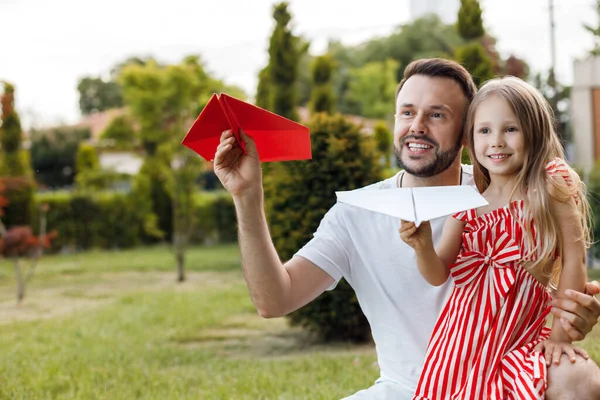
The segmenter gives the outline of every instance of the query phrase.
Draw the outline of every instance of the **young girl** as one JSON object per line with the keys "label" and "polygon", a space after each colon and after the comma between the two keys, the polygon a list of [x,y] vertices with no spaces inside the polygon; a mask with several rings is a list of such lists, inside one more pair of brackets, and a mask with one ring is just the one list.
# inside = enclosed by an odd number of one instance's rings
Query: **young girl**
{"label": "young girl", "polygon": [[551,331],[544,326],[550,310],[549,289],[556,289],[556,296],[561,297],[566,289],[583,290],[586,280],[585,249],[589,239],[586,198],[583,185],[578,176],[565,162],[562,148],[553,126],[553,114],[549,105],[537,90],[520,79],[508,77],[487,82],[476,96],[469,109],[465,128],[474,169],[474,179],[478,189],[488,201],[488,206],[459,213],[447,219],[440,245],[434,251],[430,225],[424,222],[418,229],[414,223],[401,222],[400,237],[415,250],[418,267],[423,277],[432,285],[441,285],[452,275],[454,289],[438,320],[430,341],[424,366],[414,399],[444,400],[449,399],[543,399],[547,382],[546,367],[558,362],[563,352],[574,362],[576,353],[588,358],[585,351],[571,344],[558,319],[554,320]]}

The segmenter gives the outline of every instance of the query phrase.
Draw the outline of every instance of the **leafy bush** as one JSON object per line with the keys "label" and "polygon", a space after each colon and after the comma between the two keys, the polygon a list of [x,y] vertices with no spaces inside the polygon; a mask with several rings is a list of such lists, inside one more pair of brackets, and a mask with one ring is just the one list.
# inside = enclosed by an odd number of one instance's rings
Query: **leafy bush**
{"label": "leafy bush", "polygon": [[39,194],[35,197],[37,204],[49,204],[48,221],[48,226],[57,231],[59,235],[53,243],[53,250],[82,250],[94,248],[127,248],[142,244],[141,228],[143,224],[143,216],[130,195],[119,193],[103,193],[91,194],[60,192]]}
{"label": "leafy bush", "polygon": [[100,139],[101,137],[102,142],[108,144],[112,147],[118,149],[130,149],[134,148],[138,141],[138,135],[135,129],[133,121],[131,117],[127,115],[120,115],[122,116],[115,117],[101,134]]}
{"label": "leafy bush", "polygon": [[192,242],[209,244],[216,243],[229,243],[237,241],[237,226],[235,208],[231,197],[227,192],[221,191],[220,192],[202,193],[198,194],[195,199],[198,225],[192,237]]}
{"label": "leafy bush", "polygon": [[35,172],[35,178],[39,185],[54,188],[64,187],[72,184],[74,179],[76,154],[80,143],[90,137],[90,130],[87,128],[74,128],[65,127],[42,131],[33,130],[31,133],[31,163],[32,167]]}
{"label": "leafy bush", "polygon": [[[47,215],[49,227],[58,232],[58,236],[52,243],[52,251],[76,251],[94,248],[113,249],[131,248],[138,245],[155,243],[157,239],[146,236],[143,225],[147,223],[144,209],[140,204],[140,199],[132,194],[99,192],[94,194],[87,192],[49,192],[36,195],[35,201],[38,206],[48,204],[49,210]],[[199,193],[194,197],[195,212],[198,217],[198,224],[191,239],[192,244],[210,244],[234,242],[236,238],[236,228],[235,211],[231,197],[226,192],[215,192],[211,193]]]}
{"label": "leafy bush", "polygon": [[[264,178],[266,206],[268,219],[274,243],[281,258],[287,261],[300,248],[309,241],[324,215],[335,204],[335,190],[349,190],[361,187],[381,179],[381,172],[376,157],[375,143],[373,139],[360,133],[359,128],[341,116],[330,116],[326,114],[317,114],[310,123],[313,160],[271,164]],[[361,311],[354,293],[346,282],[342,281],[335,290],[327,292],[306,306],[290,315],[291,324],[304,326],[325,340],[351,340],[362,341],[369,338],[370,328]]]}
{"label": "leafy bush", "polygon": [[5,189],[3,194],[6,198],[8,202],[8,206],[4,209],[4,215],[3,219],[6,226],[9,227],[20,225],[30,226],[32,221],[36,221],[32,217],[34,202],[35,183],[30,177],[1,177],[0,183]]}
{"label": "leafy bush", "polygon": [[600,164],[596,164],[589,176],[589,180],[587,184],[589,202],[591,207],[593,224],[592,239],[596,242],[592,245],[591,252],[595,258],[600,258],[600,241],[599,243],[600,235]]}

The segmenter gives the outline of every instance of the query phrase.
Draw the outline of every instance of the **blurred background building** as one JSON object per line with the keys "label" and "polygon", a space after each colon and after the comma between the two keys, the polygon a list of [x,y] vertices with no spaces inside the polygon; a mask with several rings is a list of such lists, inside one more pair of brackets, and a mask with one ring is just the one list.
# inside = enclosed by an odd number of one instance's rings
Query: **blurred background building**
{"label": "blurred background building", "polygon": [[600,159],[600,57],[591,57],[581,60],[574,61],[574,71],[571,103],[571,107],[577,164],[587,172],[592,169],[596,160]]}

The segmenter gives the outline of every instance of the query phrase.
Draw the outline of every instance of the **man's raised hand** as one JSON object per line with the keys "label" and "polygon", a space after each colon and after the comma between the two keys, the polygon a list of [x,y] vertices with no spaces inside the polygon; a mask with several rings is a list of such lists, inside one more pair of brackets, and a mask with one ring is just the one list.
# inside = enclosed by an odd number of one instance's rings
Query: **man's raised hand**
{"label": "man's raised hand", "polygon": [[254,140],[240,129],[240,138],[244,143],[246,150],[246,155],[236,140],[231,130],[222,132],[220,144],[217,148],[214,160],[214,172],[224,187],[235,199],[262,190],[262,173],[258,154]]}

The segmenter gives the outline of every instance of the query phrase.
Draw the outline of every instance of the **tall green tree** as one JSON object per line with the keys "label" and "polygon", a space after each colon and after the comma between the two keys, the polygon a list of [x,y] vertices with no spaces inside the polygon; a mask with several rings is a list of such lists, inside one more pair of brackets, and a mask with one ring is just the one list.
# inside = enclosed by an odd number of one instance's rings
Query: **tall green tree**
{"label": "tall green tree", "polygon": [[362,115],[369,118],[376,118],[385,119],[393,114],[395,103],[395,91],[397,86],[396,73],[398,69],[398,62],[392,59],[379,62],[371,62],[359,68],[355,68],[350,71],[350,78],[349,85],[346,92],[346,102],[354,110],[353,114]]}
{"label": "tall green tree", "polygon": [[22,148],[23,135],[19,116],[15,108],[15,87],[8,82],[4,82],[3,91],[0,97],[1,112],[0,117],[0,176],[6,189],[6,195],[9,205],[6,212],[5,223],[8,227],[15,225],[30,225],[34,201],[33,199],[35,184],[29,161],[29,153]]}
{"label": "tall green tree", "polygon": [[14,86],[9,83],[4,83],[4,89],[1,98],[1,105],[2,109],[0,129],[0,157],[1,161],[0,170],[0,174],[6,176],[22,176],[31,174],[31,169],[28,163],[27,154],[22,150],[23,134],[19,116],[15,109],[15,103],[14,96],[15,90]]}
{"label": "tall green tree", "polygon": [[120,86],[117,82],[110,80],[105,80],[100,77],[83,77],[78,83],[77,88],[79,95],[79,104],[80,110],[83,115],[87,115],[96,112],[104,111],[108,109],[122,107],[123,105],[123,100]]}
{"label": "tall green tree", "polygon": [[[312,92],[312,67],[315,57],[309,53],[310,43],[306,41],[301,37],[299,42],[300,50],[300,57],[298,65],[298,80],[297,84],[298,90],[298,103],[301,105],[307,105],[310,100]],[[334,64],[334,69],[338,67]]]}
{"label": "tall green tree", "polygon": [[484,48],[480,43],[473,42],[460,47],[456,50],[455,57],[469,72],[473,78],[475,84],[479,87],[481,84],[495,76],[490,58],[488,56]]}
{"label": "tall green tree", "polygon": [[590,55],[595,56],[600,56],[600,0],[596,0],[595,7],[594,5],[597,21],[597,26],[595,26],[584,24],[584,28],[593,35],[594,39],[594,46],[589,52]]}
{"label": "tall green tree", "polygon": [[[333,83],[339,112],[346,114],[358,114],[362,112],[360,102],[363,93],[356,93],[355,75],[368,75],[371,67],[365,66],[376,62],[380,69],[389,60],[394,60],[396,68],[392,77],[394,91],[403,74],[403,68],[416,58],[437,57],[444,57],[449,58],[453,56],[454,48],[464,43],[453,26],[444,24],[437,16],[432,14],[399,26],[391,35],[370,40],[354,46],[346,46],[338,41],[330,41],[327,52],[335,59],[337,67]],[[368,91],[373,91],[368,85],[360,85]],[[383,111],[378,111],[373,115],[381,115]]]}
{"label": "tall green tree", "polygon": [[482,15],[482,11],[478,0],[461,0],[461,5],[459,9],[457,23],[457,29],[461,37],[467,41],[479,39],[484,36],[485,32],[483,25]]}
{"label": "tall green tree", "polygon": [[477,86],[481,85],[485,81],[495,76],[494,65],[493,61],[485,46],[485,31],[483,25],[481,8],[478,0],[461,0],[461,6],[458,13],[458,20],[456,26],[458,32],[465,42],[465,44],[455,49],[455,59],[462,64],[471,74]]}
{"label": "tall green tree", "polygon": [[136,55],[134,56],[130,56],[114,65],[110,70],[110,79],[113,81],[118,83],[119,79],[123,68],[128,66],[135,65],[143,66],[151,62],[160,65],[160,62],[151,56],[142,56]]}
{"label": "tall green tree", "polygon": [[194,180],[199,175],[201,166],[199,159],[188,154],[189,150],[180,145],[182,134],[206,103],[214,91],[220,91],[224,86],[221,81],[210,78],[198,56],[187,56],[181,63],[173,65],[163,65],[150,61],[142,65],[135,63],[122,67],[119,80],[122,86],[125,100],[140,127],[139,136],[146,155],[141,170],[134,183],[134,196],[140,200],[139,207],[147,214],[145,230],[148,234],[157,235],[173,241],[178,267],[178,281],[185,280],[184,266],[187,238],[191,232],[189,226],[181,223],[184,219],[189,222],[193,220],[192,202],[188,201],[195,187]]}
{"label": "tall green tree", "polygon": [[299,37],[293,34],[291,24],[292,16],[288,10],[288,3],[283,2],[273,6],[273,16],[275,23],[275,27],[269,41],[269,63],[262,81],[259,80],[259,95],[262,96],[264,92],[268,91],[268,101],[263,105],[264,99],[260,98],[260,104],[277,114],[293,120],[297,120],[298,92],[297,84],[298,78],[298,65],[302,52],[308,49],[303,45]]}
{"label": "tall green tree", "polygon": [[170,239],[172,232],[172,200],[168,190],[169,185],[173,143],[183,130],[182,125],[183,119],[190,116],[189,110],[193,92],[200,86],[199,77],[194,75],[191,68],[181,65],[163,66],[151,61],[143,65],[135,63],[125,66],[121,69],[120,81],[126,103],[140,127],[140,140],[145,153],[144,162],[139,175],[136,179],[147,180],[147,184],[135,186],[139,188],[148,189],[149,208],[147,212],[155,215],[158,221],[158,229],[163,233],[165,238]]}
{"label": "tall green tree", "polygon": [[335,100],[332,81],[335,67],[335,63],[330,55],[324,55],[315,58],[313,62],[311,70],[312,74],[312,85],[310,105],[311,112],[320,112],[333,113],[335,109]]}
{"label": "tall green tree", "polygon": [[255,104],[259,107],[267,109],[271,109],[270,86],[270,77],[269,66],[267,65],[259,72],[258,77],[258,83],[256,93]]}
{"label": "tall green tree", "polygon": [[119,149],[133,149],[137,143],[138,140],[137,135],[132,118],[127,115],[121,115],[114,118],[100,135],[101,140],[108,141],[110,146]]}
{"label": "tall green tree", "polygon": [[78,83],[77,89],[79,93],[79,102],[80,110],[83,115],[87,115],[96,112],[101,112],[109,109],[122,107],[124,103],[122,92],[119,81],[119,77],[123,68],[127,66],[134,65],[142,66],[150,62],[158,63],[153,57],[145,56],[131,56],[113,66],[107,79],[100,77],[87,76],[80,79]]}
{"label": "tall green tree", "polygon": [[370,40],[364,43],[349,47],[345,47],[338,42],[330,42],[328,50],[340,65],[350,68],[358,68],[375,61],[381,62],[392,59],[398,62],[398,69],[396,73],[396,81],[401,80],[403,73],[403,68],[416,58],[435,57],[451,57],[455,47],[465,43],[452,25],[446,25],[436,15],[431,14],[399,26],[390,35]]}

